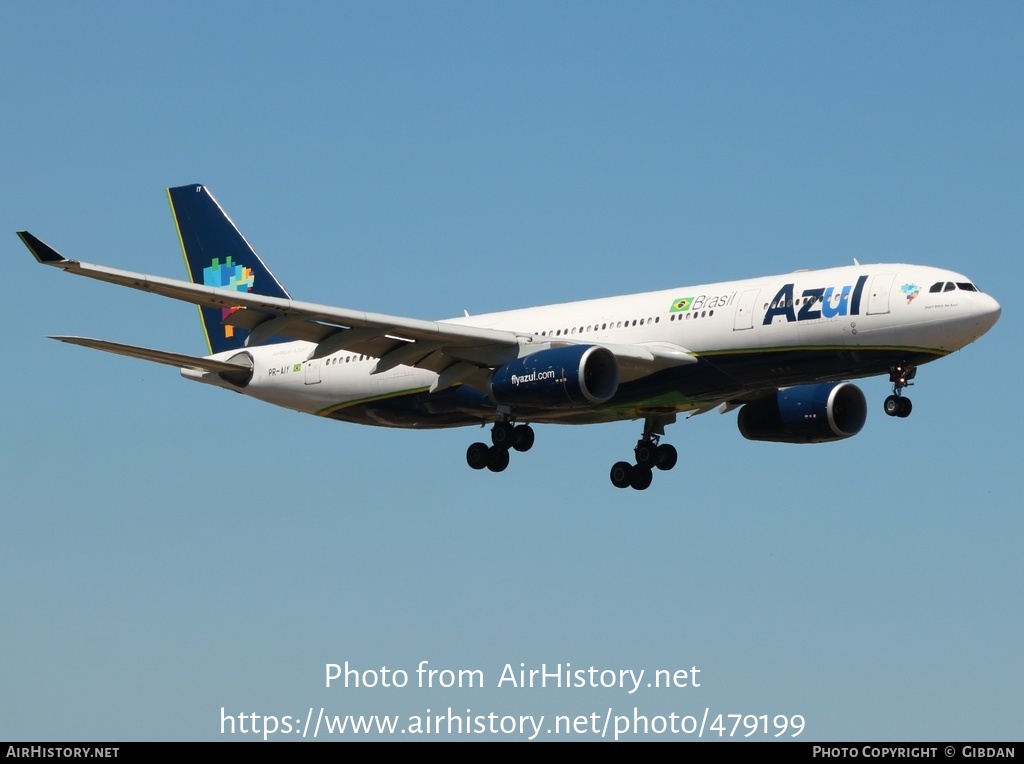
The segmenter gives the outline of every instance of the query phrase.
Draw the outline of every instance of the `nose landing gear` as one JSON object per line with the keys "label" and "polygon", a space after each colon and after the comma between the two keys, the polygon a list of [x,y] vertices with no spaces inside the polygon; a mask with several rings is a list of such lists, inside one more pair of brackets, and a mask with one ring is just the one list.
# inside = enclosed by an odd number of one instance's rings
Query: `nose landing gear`
{"label": "nose landing gear", "polygon": [[917,370],[915,366],[904,363],[900,363],[890,368],[890,381],[893,385],[893,394],[887,397],[884,402],[884,411],[889,416],[896,416],[902,418],[909,416],[912,410],[912,403],[909,398],[903,397],[902,392],[906,387],[912,386]]}

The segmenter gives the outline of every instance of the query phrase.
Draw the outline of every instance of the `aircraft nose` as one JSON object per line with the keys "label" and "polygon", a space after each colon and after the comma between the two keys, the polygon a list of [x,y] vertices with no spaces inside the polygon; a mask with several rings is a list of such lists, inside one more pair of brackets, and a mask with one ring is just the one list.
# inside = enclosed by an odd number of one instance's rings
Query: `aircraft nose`
{"label": "aircraft nose", "polygon": [[998,320],[1001,314],[1001,306],[994,298],[987,294],[982,293],[977,295],[977,299],[975,302],[975,309],[976,319],[980,329],[978,336],[988,331]]}
{"label": "aircraft nose", "polygon": [[1001,314],[1001,306],[994,298],[986,294],[984,296],[986,300],[982,307],[990,321],[990,326],[993,325],[997,321]]}

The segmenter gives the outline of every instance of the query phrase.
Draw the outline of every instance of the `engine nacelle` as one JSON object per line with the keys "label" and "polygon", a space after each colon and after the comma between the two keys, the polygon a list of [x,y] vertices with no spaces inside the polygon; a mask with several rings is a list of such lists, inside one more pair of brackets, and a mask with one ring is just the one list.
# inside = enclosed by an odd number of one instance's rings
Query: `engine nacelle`
{"label": "engine nacelle", "polygon": [[243,388],[247,387],[254,375],[254,363],[252,355],[247,352],[240,352],[226,359],[226,363],[239,364],[239,371],[224,372],[220,372],[219,375],[224,380],[237,387]]}
{"label": "engine nacelle", "polygon": [[867,418],[867,407],[864,394],[858,387],[848,382],[833,382],[780,389],[776,395],[744,405],[739,412],[737,423],[741,433],[747,439],[765,441],[795,443],[814,443],[834,441],[853,436],[861,430]]}
{"label": "engine nacelle", "polygon": [[618,388],[619,377],[617,360],[612,352],[600,346],[571,345],[539,351],[494,369],[488,384],[488,394],[495,403],[509,405],[520,405],[551,409],[604,403],[614,395]]}

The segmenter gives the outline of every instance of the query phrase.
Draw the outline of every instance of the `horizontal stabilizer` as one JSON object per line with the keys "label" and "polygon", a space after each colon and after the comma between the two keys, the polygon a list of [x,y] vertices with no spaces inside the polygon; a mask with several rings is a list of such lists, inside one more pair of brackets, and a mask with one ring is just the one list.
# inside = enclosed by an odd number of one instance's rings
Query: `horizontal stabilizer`
{"label": "horizontal stabilizer", "polygon": [[90,338],[67,336],[52,336],[51,339],[125,356],[151,361],[179,368],[186,368],[215,373],[230,374],[251,370],[251,365],[221,361],[208,358],[197,357]]}

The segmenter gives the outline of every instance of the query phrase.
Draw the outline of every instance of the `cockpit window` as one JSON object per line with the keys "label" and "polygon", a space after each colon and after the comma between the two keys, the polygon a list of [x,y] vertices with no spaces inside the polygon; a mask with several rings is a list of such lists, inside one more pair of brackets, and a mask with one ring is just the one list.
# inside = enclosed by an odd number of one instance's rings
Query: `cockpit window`
{"label": "cockpit window", "polygon": [[929,289],[929,293],[937,293],[958,290],[973,292],[978,292],[982,291],[977,286],[970,282],[935,282]]}

